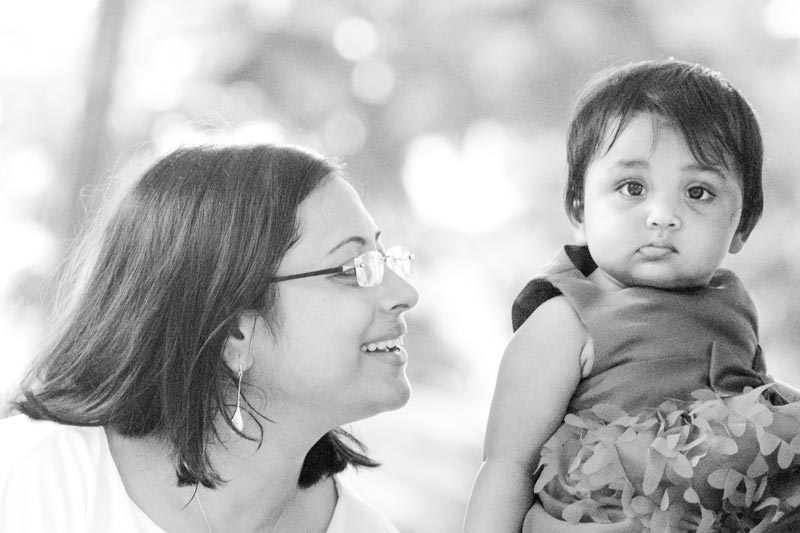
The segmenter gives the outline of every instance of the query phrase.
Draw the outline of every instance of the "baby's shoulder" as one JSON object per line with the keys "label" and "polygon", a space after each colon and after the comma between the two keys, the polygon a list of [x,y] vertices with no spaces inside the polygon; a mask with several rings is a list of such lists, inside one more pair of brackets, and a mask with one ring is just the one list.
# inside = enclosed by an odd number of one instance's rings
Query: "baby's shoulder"
{"label": "baby's shoulder", "polygon": [[561,296],[562,292],[549,281],[543,278],[534,278],[527,283],[519,293],[512,304],[512,325],[514,332],[544,303],[556,297]]}
{"label": "baby's shoulder", "polygon": [[548,350],[556,349],[579,353],[590,338],[587,330],[580,317],[567,298],[559,295],[551,298],[539,305],[527,318],[516,331],[510,344],[524,347],[539,346],[544,347]]}
{"label": "baby's shoulder", "polygon": [[558,329],[565,328],[571,328],[577,326],[583,328],[583,325],[577,312],[568,299],[562,295],[556,295],[539,304],[522,324],[520,329],[527,326],[529,328],[535,325]]}

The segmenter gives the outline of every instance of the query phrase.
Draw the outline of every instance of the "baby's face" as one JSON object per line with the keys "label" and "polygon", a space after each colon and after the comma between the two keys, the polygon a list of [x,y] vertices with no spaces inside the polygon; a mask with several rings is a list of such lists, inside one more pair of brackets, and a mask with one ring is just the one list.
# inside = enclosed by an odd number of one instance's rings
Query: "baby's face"
{"label": "baby's face", "polygon": [[606,152],[607,144],[601,148],[587,170],[585,178],[583,222],[575,227],[578,241],[587,245],[598,267],[594,280],[611,288],[639,285],[666,288],[677,288],[706,285],[728,252],[736,253],[744,243],[737,230],[742,208],[741,180],[736,172],[723,168],[702,166],[692,155],[680,131],[656,117],[644,113],[635,117],[620,133],[612,147]]}

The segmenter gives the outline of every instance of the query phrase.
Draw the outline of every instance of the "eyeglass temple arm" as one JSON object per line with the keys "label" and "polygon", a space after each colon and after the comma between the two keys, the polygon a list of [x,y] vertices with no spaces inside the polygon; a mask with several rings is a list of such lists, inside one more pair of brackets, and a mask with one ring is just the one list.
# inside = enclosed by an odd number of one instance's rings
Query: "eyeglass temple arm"
{"label": "eyeglass temple arm", "polygon": [[[322,275],[339,273],[356,268],[352,266],[342,266],[292,275],[278,276],[271,278],[271,282],[277,282],[303,278]],[[413,259],[414,255],[410,251],[403,247],[398,246],[390,248],[389,252],[394,249],[399,249],[403,252],[403,256],[397,258],[400,259]],[[382,260],[385,262],[391,255],[384,253],[382,255]]]}
{"label": "eyeglass temple arm", "polygon": [[281,276],[272,277],[270,281],[277,282],[291,280],[322,275],[333,274],[343,272],[353,267],[340,266],[340,267],[331,268],[297,274]]}

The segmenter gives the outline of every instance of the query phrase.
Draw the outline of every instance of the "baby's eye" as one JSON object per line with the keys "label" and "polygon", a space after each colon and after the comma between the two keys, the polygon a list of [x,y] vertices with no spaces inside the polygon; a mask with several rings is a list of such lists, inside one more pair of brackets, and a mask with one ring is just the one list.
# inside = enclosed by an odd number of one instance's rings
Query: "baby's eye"
{"label": "baby's eye", "polygon": [[687,189],[687,195],[690,199],[695,200],[708,200],[714,196],[709,190],[702,186],[692,186]]}
{"label": "baby's eye", "polygon": [[643,184],[635,181],[629,181],[622,184],[622,186],[618,189],[623,195],[628,196],[641,196],[644,192],[644,188]]}

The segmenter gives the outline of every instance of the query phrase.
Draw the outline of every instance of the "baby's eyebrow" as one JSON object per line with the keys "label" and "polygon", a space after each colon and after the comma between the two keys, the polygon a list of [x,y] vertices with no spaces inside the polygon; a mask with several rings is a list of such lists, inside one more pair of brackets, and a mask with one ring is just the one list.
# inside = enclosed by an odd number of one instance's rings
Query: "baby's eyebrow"
{"label": "baby's eyebrow", "polygon": [[722,166],[701,164],[699,163],[693,163],[695,164],[690,164],[683,167],[683,170],[689,171],[713,173],[722,179],[727,179],[729,175],[726,168]]}
{"label": "baby's eyebrow", "polygon": [[623,168],[648,168],[649,164],[647,160],[641,159],[621,159],[616,161],[614,165],[615,166]]}

